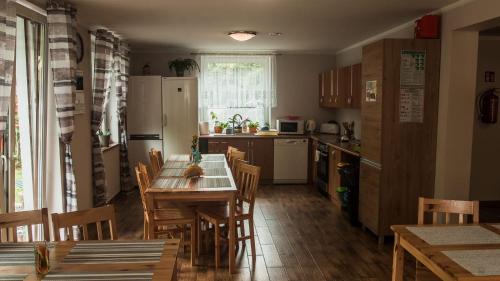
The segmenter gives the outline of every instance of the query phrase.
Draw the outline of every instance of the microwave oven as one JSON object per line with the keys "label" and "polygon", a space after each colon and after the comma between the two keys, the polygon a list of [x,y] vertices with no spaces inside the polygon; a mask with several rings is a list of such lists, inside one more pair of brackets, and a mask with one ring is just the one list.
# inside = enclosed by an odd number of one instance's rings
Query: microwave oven
{"label": "microwave oven", "polygon": [[277,122],[277,126],[276,126],[279,133],[280,134],[288,134],[297,135],[304,134],[304,120],[294,120],[282,119],[278,119]]}

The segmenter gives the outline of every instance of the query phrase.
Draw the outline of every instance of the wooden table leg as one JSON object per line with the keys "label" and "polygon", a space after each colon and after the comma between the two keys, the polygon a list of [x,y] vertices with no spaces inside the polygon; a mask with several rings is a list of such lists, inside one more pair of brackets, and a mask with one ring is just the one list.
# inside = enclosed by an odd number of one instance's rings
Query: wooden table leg
{"label": "wooden table leg", "polygon": [[400,237],[398,233],[395,233],[394,241],[393,260],[392,277],[392,281],[403,281],[404,265],[404,256],[405,252],[404,248],[400,245]]}
{"label": "wooden table leg", "polygon": [[236,239],[235,235],[236,231],[235,218],[234,213],[235,215],[235,201],[234,194],[232,194],[229,203],[229,258],[229,272],[234,274],[235,270],[235,255],[236,257],[235,248],[235,243]]}

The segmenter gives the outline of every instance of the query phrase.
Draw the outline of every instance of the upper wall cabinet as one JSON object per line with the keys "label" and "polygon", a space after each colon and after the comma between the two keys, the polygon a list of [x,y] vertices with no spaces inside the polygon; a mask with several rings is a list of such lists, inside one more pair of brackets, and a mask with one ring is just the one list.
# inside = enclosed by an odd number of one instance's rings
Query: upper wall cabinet
{"label": "upper wall cabinet", "polygon": [[319,75],[319,93],[320,97],[319,99],[321,107],[330,108],[360,108],[361,94],[361,64],[355,64],[357,65],[348,66],[336,69],[334,69],[324,72]]}

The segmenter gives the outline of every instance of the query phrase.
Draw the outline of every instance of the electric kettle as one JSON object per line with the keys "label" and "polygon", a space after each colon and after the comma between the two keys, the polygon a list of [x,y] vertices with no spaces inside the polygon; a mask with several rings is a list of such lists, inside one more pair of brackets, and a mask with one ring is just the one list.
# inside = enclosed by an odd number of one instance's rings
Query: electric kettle
{"label": "electric kettle", "polygon": [[313,133],[316,128],[316,123],[315,121],[311,119],[312,120],[307,120],[306,123],[306,131],[310,133]]}

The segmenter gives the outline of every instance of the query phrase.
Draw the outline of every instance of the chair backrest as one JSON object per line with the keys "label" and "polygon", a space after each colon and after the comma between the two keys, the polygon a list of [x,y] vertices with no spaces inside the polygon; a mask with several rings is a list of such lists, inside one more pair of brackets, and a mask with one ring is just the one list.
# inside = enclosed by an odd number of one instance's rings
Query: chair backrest
{"label": "chair backrest", "polygon": [[418,224],[425,224],[425,213],[432,213],[432,224],[439,224],[439,214],[445,214],[445,224],[448,224],[452,222],[451,215],[458,215],[458,224],[463,224],[465,221],[465,216],[472,216],[473,220],[473,223],[479,223],[479,201],[468,201],[450,200],[434,199],[421,197],[419,198],[418,219]]}
{"label": "chair backrest", "polygon": [[229,160],[231,155],[233,151],[238,151],[238,149],[237,148],[232,146],[228,146],[226,154],[226,158]]}
{"label": "chair backrest", "polygon": [[83,240],[89,240],[88,226],[92,224],[96,225],[97,236],[98,240],[103,240],[102,222],[108,222],[110,234],[110,239],[114,240],[118,239],[116,226],[115,209],[113,205],[106,205],[108,206],[99,207],[86,210],[59,214],[55,213],[51,215],[54,232],[54,241],[61,241],[60,234],[60,228],[67,230],[69,240],[74,240],[74,236],[73,227],[77,227],[82,226],[83,230]]}
{"label": "chair backrest", "polygon": [[229,165],[232,173],[235,175],[235,161],[238,160],[244,160],[245,158],[246,152],[237,150],[232,152],[228,160]]}
{"label": "chair backrest", "polygon": [[[237,182],[238,184],[238,176],[239,168],[241,164],[249,164],[249,162],[245,160],[241,159],[234,159],[233,164],[233,169],[232,167],[231,171],[234,176],[236,184]],[[239,187],[238,188],[239,190]]]}
{"label": "chair backrest", "polygon": [[153,175],[149,172],[149,167],[141,162],[139,162],[138,165],[139,171],[144,175],[144,179],[145,187],[147,188],[151,184],[153,179]]}
{"label": "chair backrest", "polygon": [[249,204],[249,209],[250,213],[253,213],[255,198],[259,182],[261,169],[260,167],[242,163],[240,163],[238,169],[236,177],[237,181],[236,183],[239,188],[238,197],[237,201],[241,206],[245,202]]}
{"label": "chair backrest", "polygon": [[[142,203],[144,211],[148,210],[147,209],[146,206],[146,201],[145,192],[150,183],[149,184],[147,173],[147,169],[145,165],[139,162],[138,166],[135,167],[135,171],[140,193]],[[144,169],[146,169],[146,172],[144,172]]]}
{"label": "chair backrest", "polygon": [[47,207],[39,210],[26,211],[16,212],[12,213],[0,214],[0,242],[18,242],[17,231],[18,227],[26,226],[27,230],[28,240],[29,242],[33,242],[33,226],[42,225],[43,237],[44,241],[50,241],[48,218],[48,214]]}
{"label": "chair backrest", "polygon": [[153,172],[153,175],[156,176],[164,165],[163,157],[161,152],[153,148],[152,148],[149,153],[151,163],[151,167]]}

